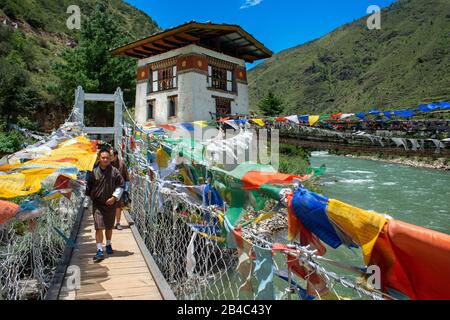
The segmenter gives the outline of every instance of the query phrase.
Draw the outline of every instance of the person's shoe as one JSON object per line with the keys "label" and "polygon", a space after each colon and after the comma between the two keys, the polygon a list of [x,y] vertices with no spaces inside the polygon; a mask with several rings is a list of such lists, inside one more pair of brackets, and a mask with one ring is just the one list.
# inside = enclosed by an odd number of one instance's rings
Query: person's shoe
{"label": "person's shoe", "polygon": [[123,228],[120,223],[117,223],[115,227],[117,230],[123,230]]}
{"label": "person's shoe", "polygon": [[114,252],[111,245],[107,245],[106,247],[106,251],[108,255],[110,255],[114,253]]}
{"label": "person's shoe", "polygon": [[100,261],[104,260],[104,255],[102,250],[97,250],[97,252],[95,256],[93,258],[94,262],[100,262]]}

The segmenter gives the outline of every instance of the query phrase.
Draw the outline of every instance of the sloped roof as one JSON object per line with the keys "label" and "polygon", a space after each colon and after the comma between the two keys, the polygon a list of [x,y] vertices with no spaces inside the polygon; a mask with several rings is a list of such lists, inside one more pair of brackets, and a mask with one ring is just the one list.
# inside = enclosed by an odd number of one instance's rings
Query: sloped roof
{"label": "sloped roof", "polygon": [[273,53],[251,35],[237,25],[205,23],[200,23],[194,21],[156,33],[150,36],[111,50],[112,54],[117,55],[125,55],[141,59],[153,56],[192,44],[194,44],[245,60],[246,62],[250,62],[271,57]]}

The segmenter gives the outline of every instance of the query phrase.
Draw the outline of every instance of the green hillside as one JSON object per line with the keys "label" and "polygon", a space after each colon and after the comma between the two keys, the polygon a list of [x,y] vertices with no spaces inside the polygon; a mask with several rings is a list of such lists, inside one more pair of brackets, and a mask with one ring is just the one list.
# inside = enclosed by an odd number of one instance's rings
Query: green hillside
{"label": "green hillside", "polygon": [[[6,108],[14,111],[9,114],[9,118],[0,117],[0,131],[5,128],[5,123],[17,123],[26,126],[32,122],[40,128],[48,130],[58,126],[65,118],[71,108],[68,102],[62,103],[60,98],[55,94],[55,88],[60,81],[53,68],[54,64],[63,62],[62,53],[64,49],[70,49],[70,45],[79,43],[80,35],[80,30],[69,30],[66,26],[66,21],[71,15],[65,12],[70,5],[78,5],[81,10],[81,26],[91,14],[99,1],[95,0],[0,0],[0,111]],[[159,30],[157,24],[146,14],[120,0],[109,0],[108,5],[109,11],[114,15],[114,19],[119,25],[121,29],[121,36],[130,41],[146,36]],[[72,96],[75,88],[67,88],[67,95]],[[11,88],[20,88],[20,92],[12,92]],[[127,87],[133,89],[135,83],[131,82]]]}
{"label": "green hillside", "polygon": [[249,71],[250,101],[252,111],[257,109],[258,103],[270,89],[283,99],[286,113],[313,113],[341,111],[365,111],[375,107],[382,109],[397,109],[405,107],[416,107],[419,103],[450,99],[450,0],[400,0],[382,11],[381,30],[368,30],[366,23],[367,17],[341,27],[321,38],[303,45],[283,51]]}

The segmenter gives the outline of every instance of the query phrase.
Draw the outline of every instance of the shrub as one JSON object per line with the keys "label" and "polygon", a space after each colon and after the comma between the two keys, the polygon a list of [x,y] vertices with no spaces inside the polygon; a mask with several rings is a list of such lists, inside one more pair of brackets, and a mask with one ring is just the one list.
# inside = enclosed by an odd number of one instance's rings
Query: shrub
{"label": "shrub", "polygon": [[25,139],[21,133],[17,131],[11,131],[9,132],[0,132],[0,153],[7,154],[13,153],[19,151],[22,147],[25,141]]}
{"label": "shrub", "polygon": [[309,164],[307,158],[296,156],[295,157],[289,156],[280,155],[280,158],[278,171],[281,173],[293,174],[298,175],[302,175],[306,174],[308,167],[309,169]]}

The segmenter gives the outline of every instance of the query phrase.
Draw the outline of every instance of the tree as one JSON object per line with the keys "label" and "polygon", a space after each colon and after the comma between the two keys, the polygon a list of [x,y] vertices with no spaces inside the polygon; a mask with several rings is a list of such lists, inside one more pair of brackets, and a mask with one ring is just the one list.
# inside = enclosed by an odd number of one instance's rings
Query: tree
{"label": "tree", "polygon": [[9,124],[16,123],[17,117],[20,115],[32,118],[37,102],[37,93],[30,80],[29,73],[27,70],[28,63],[33,60],[33,56],[27,48],[25,35],[19,30],[15,30],[7,26],[0,25],[0,131],[7,129]]}
{"label": "tree", "polygon": [[[64,104],[69,106],[73,105],[74,93],[75,88],[81,85],[87,92],[108,93],[114,93],[117,87],[130,90],[125,90],[125,102],[130,106],[135,90],[135,75],[136,65],[135,61],[125,57],[115,57],[110,54],[109,50],[114,47],[122,45],[130,40],[125,35],[125,31],[121,29],[118,23],[118,17],[113,14],[108,7],[108,1],[102,0],[96,7],[88,19],[82,21],[79,45],[74,49],[65,49],[62,53],[63,62],[54,65],[54,69],[56,74],[61,80],[56,89],[56,93]],[[93,115],[97,120],[105,118],[105,108],[96,108]]]}
{"label": "tree", "polygon": [[266,116],[280,116],[284,109],[285,108],[281,105],[283,104],[282,100],[278,97],[271,91],[269,91],[265,97],[261,100],[259,104],[259,108],[263,115]]}

